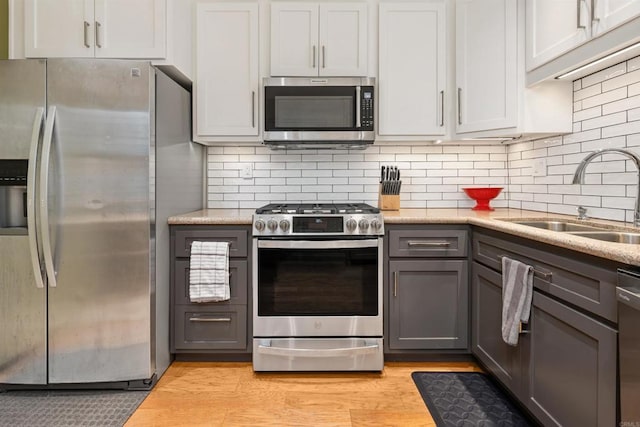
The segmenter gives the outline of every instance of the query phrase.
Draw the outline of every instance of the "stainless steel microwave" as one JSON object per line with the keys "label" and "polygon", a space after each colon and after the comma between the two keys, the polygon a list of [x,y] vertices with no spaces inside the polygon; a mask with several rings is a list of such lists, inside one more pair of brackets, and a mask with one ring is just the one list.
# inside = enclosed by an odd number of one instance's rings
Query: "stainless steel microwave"
{"label": "stainless steel microwave", "polygon": [[284,78],[264,78],[264,89],[265,110],[264,119],[264,143],[274,148],[365,148],[373,143],[375,134],[374,128],[375,124],[374,112],[375,78],[320,78],[286,77]]}

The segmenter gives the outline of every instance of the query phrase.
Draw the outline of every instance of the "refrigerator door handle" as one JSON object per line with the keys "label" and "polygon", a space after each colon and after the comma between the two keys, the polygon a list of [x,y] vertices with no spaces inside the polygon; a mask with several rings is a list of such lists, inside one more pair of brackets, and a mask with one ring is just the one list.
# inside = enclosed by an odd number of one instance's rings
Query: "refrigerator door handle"
{"label": "refrigerator door handle", "polygon": [[53,131],[56,113],[56,106],[51,106],[48,110],[47,118],[45,124],[44,137],[42,150],[42,154],[40,176],[40,207],[41,227],[44,261],[48,279],[49,287],[57,287],[51,244],[51,238],[49,226],[48,203],[48,179],[50,158],[53,136]]}
{"label": "refrigerator door handle", "polygon": [[39,140],[41,135],[42,122],[44,114],[44,107],[37,108],[33,125],[29,154],[29,160],[30,164],[27,174],[27,215],[28,237],[31,260],[37,288],[44,288],[43,271],[40,259],[37,236],[39,234],[36,229],[37,225],[36,218],[36,183],[37,177],[38,151]]}

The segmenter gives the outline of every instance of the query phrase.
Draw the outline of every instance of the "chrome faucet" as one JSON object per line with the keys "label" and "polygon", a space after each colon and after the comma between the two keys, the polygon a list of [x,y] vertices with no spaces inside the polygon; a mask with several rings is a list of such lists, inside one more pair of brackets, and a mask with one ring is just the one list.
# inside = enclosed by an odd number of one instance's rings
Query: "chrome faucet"
{"label": "chrome faucet", "polygon": [[575,184],[583,184],[586,166],[595,158],[607,153],[617,153],[625,156],[631,159],[634,163],[638,171],[638,188],[636,196],[636,200],[634,216],[634,226],[640,227],[640,156],[630,150],[618,148],[605,148],[588,154],[581,162],[578,166],[574,175],[572,183]]}

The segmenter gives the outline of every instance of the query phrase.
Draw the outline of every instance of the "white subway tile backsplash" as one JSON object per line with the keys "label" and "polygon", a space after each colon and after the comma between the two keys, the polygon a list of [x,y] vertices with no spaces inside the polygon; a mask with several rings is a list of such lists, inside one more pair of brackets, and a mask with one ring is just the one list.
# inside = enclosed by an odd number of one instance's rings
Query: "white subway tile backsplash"
{"label": "white subway tile backsplash", "polygon": [[604,91],[610,91],[614,89],[630,85],[636,83],[640,81],[640,70],[635,70],[623,75],[619,77],[614,78],[603,83],[602,87]]}
{"label": "white subway tile backsplash", "polygon": [[618,125],[606,127],[602,129],[602,137],[605,138],[621,135],[627,135],[631,134],[640,133],[640,121],[634,121]]}
{"label": "white subway tile backsplash", "polygon": [[[610,114],[582,121],[582,130],[585,131],[590,129],[599,128],[615,125],[622,123],[626,123],[627,119],[626,111],[621,111],[617,113]],[[604,138],[604,131],[603,136]]]}
{"label": "white subway tile backsplash", "polygon": [[583,89],[578,90],[574,92],[574,101],[578,101],[601,94],[602,92],[602,88],[600,84],[596,84],[594,85],[588,86]]}
{"label": "white subway tile backsplash", "polygon": [[627,113],[627,117],[628,121],[633,121],[640,120],[640,108],[633,108],[635,109],[628,110]]}
{"label": "white subway tile backsplash", "polygon": [[[589,75],[581,79],[583,88],[589,87],[596,84],[601,82],[610,81],[616,77],[623,75],[626,71],[626,62],[622,62],[609,67],[602,70]],[[603,91],[609,90],[608,89],[604,89],[605,83],[602,83]],[[616,87],[623,86],[621,85]]]}
{"label": "white subway tile backsplash", "polygon": [[624,111],[639,107],[640,107],[640,94],[635,96],[631,96],[627,98],[614,102],[607,104],[602,106],[602,114],[612,114],[612,113]]}
{"label": "white subway tile backsplash", "polygon": [[610,91],[601,93],[602,94],[583,99],[582,101],[582,109],[590,108],[597,105],[601,105],[619,100],[627,97],[627,87],[623,87]]}

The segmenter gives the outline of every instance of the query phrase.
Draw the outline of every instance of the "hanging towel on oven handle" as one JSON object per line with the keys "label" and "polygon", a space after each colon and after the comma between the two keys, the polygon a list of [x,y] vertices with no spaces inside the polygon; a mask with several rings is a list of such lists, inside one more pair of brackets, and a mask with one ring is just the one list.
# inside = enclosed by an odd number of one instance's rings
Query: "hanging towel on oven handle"
{"label": "hanging towel on oven handle", "polygon": [[196,302],[200,303],[225,301],[230,299],[229,274],[229,242],[214,242],[194,241],[191,245],[189,280],[189,297],[191,302]]}

